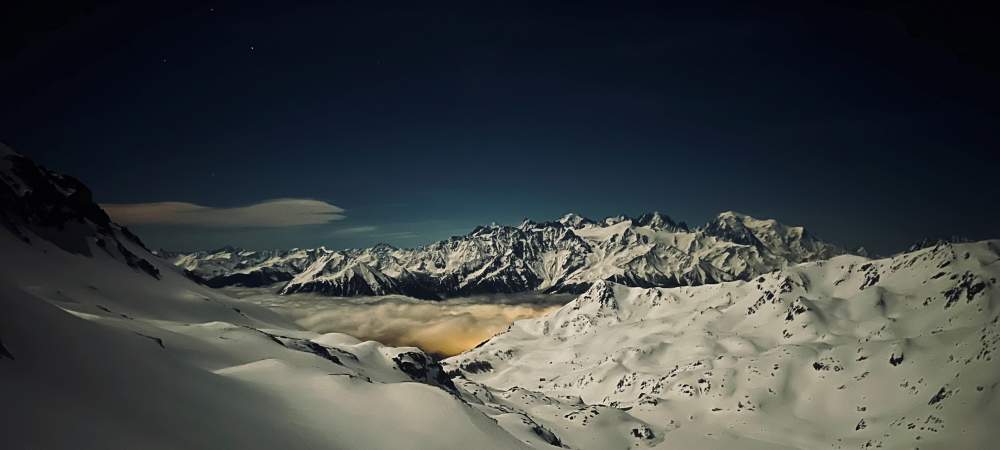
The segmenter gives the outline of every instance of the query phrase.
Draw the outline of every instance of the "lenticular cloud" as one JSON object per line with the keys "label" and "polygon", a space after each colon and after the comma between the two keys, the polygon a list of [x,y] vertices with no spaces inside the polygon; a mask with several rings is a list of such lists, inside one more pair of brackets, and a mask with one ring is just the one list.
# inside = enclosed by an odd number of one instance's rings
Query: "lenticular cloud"
{"label": "lenticular cloud", "polygon": [[308,199],[283,198],[264,201],[241,207],[221,208],[204,206],[185,202],[163,202],[124,204],[103,204],[102,206],[116,222],[128,225],[177,225],[219,227],[279,227],[321,224],[343,219],[344,209],[324,201]]}

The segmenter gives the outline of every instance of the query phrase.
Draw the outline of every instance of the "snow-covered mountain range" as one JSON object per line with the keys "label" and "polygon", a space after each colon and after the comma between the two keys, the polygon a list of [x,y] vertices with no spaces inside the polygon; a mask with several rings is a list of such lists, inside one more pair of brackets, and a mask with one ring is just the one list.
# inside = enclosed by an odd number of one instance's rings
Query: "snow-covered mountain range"
{"label": "snow-covered mountain range", "polygon": [[996,424],[1000,417],[1000,308],[1000,240],[958,244],[944,243],[878,261],[850,255],[789,267],[748,280],[678,288],[636,288],[603,281],[558,310],[540,318],[519,321],[475,349],[445,361],[446,366],[462,376],[454,380],[461,390],[478,399],[477,407],[494,416],[525,415],[571,448],[948,448],[993,448],[997,437]]}
{"label": "snow-covered mountain range", "polygon": [[402,294],[419,298],[433,298],[486,293],[506,293],[538,290],[551,293],[580,293],[597,281],[606,280],[637,287],[666,287],[698,285],[749,278],[794,264],[823,259],[845,253],[841,248],[813,237],[804,228],[787,226],[773,220],[762,220],[734,212],[724,212],[702,227],[691,228],[655,211],[635,218],[620,216],[594,221],[572,213],[549,223],[526,220],[517,226],[482,226],[465,235],[413,249],[400,249],[384,244],[360,250],[295,249],[287,251],[252,251],[233,248],[183,254],[161,253],[211,286],[260,286],[283,282],[281,293],[312,292],[337,296]]}
{"label": "snow-covered mountain range", "polygon": [[[562,286],[590,286],[574,300],[545,316],[519,321],[470,351],[437,363],[420,349],[390,347],[337,333],[321,334],[307,331],[280,315],[193,281],[191,273],[149,252],[135,235],[106,217],[80,181],[46,170],[0,145],[0,393],[3,448],[90,449],[125,448],[577,449],[644,448],[994,448],[1000,411],[1000,240],[963,243],[936,242],[883,260],[844,254],[797,229],[729,213],[694,231],[660,216],[612,219],[599,224],[572,215],[550,225],[525,223],[518,227],[483,227],[466,236],[433,245],[443,255],[530,253],[534,247],[491,236],[561,234],[565,245],[587,245],[587,252],[553,251],[601,276],[574,278]],[[685,278],[675,287],[637,287],[624,268],[669,267],[651,256],[656,265],[599,265],[616,252],[647,254],[665,242],[707,261],[726,261],[731,281]],[[347,254],[318,249],[256,255],[271,267],[308,269]],[[357,252],[362,272],[387,259],[401,250],[381,246]],[[229,258],[219,257],[217,275],[234,275],[232,260],[253,257],[231,248]],[[462,258],[444,260],[438,269],[461,267]],[[748,275],[766,262],[777,270]]]}

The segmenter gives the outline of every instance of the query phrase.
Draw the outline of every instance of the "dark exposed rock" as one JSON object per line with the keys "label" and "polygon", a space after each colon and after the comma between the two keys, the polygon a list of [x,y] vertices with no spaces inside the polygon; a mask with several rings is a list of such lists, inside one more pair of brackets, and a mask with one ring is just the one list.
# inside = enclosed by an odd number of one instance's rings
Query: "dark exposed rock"
{"label": "dark exposed rock", "polygon": [[126,264],[131,267],[136,268],[148,274],[154,278],[159,279],[160,277],[159,270],[146,260],[137,256],[119,242],[117,244],[117,248],[119,252],[125,260]]}
{"label": "dark exposed rock", "polygon": [[460,364],[460,369],[467,372],[475,374],[476,373],[488,372],[493,370],[493,367],[491,363],[487,361],[471,361],[469,362]]}
{"label": "dark exposed rock", "polygon": [[942,401],[948,397],[952,394],[952,390],[946,390],[947,386],[940,388],[938,392],[929,400],[928,405],[934,405]]}
{"label": "dark exposed rock", "polygon": [[93,200],[91,191],[82,183],[73,177],[56,173],[37,165],[29,159],[14,153],[2,155],[4,170],[0,172],[0,223],[25,243],[32,244],[28,234],[37,236],[70,253],[91,256],[90,243],[94,243],[110,255],[130,266],[155,278],[159,278],[159,271],[150,262],[128,250],[119,238],[131,242],[148,251],[139,238],[123,227],[113,223],[108,215]]}
{"label": "dark exposed rock", "polygon": [[926,248],[948,245],[954,243],[962,243],[971,242],[971,239],[959,236],[949,236],[951,237],[939,238],[925,238],[911,245],[907,251],[912,252]]}
{"label": "dark exposed rock", "polygon": [[[71,222],[83,223],[87,221],[95,225],[99,231],[107,233],[111,231],[111,221],[107,214],[93,201],[91,191],[82,183],[73,177],[57,174],[36,165],[29,159],[18,155],[9,155],[4,157],[11,165],[11,173],[18,178],[26,190],[20,195],[6,183],[0,183],[0,209],[29,226],[46,227],[61,229]],[[20,184],[13,179],[3,181]]]}
{"label": "dark exposed rock", "polygon": [[830,358],[825,358],[830,362],[824,362],[818,361],[813,363],[812,366],[816,371],[830,371],[839,372],[845,369],[844,367],[836,363],[838,362]]}
{"label": "dark exposed rock", "polygon": [[965,272],[962,276],[960,282],[955,286],[942,293],[947,300],[945,305],[945,309],[950,308],[955,303],[962,298],[963,292],[967,302],[971,302],[976,295],[986,289],[986,283],[977,276],[969,272]]}
{"label": "dark exposed rock", "polygon": [[631,436],[642,439],[647,439],[647,440],[655,438],[655,434],[650,428],[645,426],[640,427],[631,429]]}
{"label": "dark exposed rock", "polygon": [[166,348],[164,343],[162,339],[157,337],[151,336],[144,334],[136,332],[136,334],[145,338],[149,339],[153,341],[159,346],[163,349],[165,349]]}
{"label": "dark exposed rock", "polygon": [[8,359],[14,360],[15,358],[3,344],[2,340],[0,340],[0,358],[10,358]]}
{"label": "dark exposed rock", "polygon": [[859,290],[863,290],[866,288],[873,286],[878,283],[880,279],[880,275],[878,270],[878,266],[871,263],[863,264],[859,269],[865,272],[865,279],[861,285],[859,286]]}
{"label": "dark exposed rock", "polygon": [[[432,300],[441,300],[434,288],[425,284],[421,278],[416,277],[405,280],[388,280],[389,288],[385,291],[376,291],[371,284],[361,276],[355,275],[345,280],[341,280],[335,283],[327,280],[298,284],[290,284],[281,290],[281,294],[304,293],[319,293],[324,295],[350,297],[355,296],[370,296],[392,294],[399,294],[421,299]],[[470,289],[469,294],[478,292]]]}
{"label": "dark exposed rock", "polygon": [[184,269],[182,274],[189,279],[199,284],[207,285],[207,280],[201,277],[194,272],[190,270]]}
{"label": "dark exposed rock", "polygon": [[276,335],[258,330],[256,330],[268,336],[274,341],[287,348],[307,353],[311,353],[338,365],[343,365],[341,359],[337,356],[331,353],[330,349],[317,343],[313,342],[309,340]]}
{"label": "dark exposed rock", "polygon": [[402,352],[395,356],[392,360],[400,370],[408,375],[412,380],[438,386],[452,393],[457,393],[457,389],[448,375],[440,365],[424,354],[419,352]]}
{"label": "dark exposed rock", "polygon": [[285,282],[289,281],[293,278],[293,274],[265,267],[259,270],[247,273],[236,273],[214,277],[206,280],[202,279],[203,283],[207,286],[215,288],[230,286],[253,287],[260,287],[272,285],[279,282]]}

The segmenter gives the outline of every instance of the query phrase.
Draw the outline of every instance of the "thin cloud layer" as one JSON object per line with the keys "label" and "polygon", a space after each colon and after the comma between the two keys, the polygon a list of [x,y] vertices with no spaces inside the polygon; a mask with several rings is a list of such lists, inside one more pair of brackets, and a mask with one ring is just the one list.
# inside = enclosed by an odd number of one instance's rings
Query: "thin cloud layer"
{"label": "thin cloud layer", "polygon": [[351,227],[338,229],[331,232],[330,234],[335,236],[348,235],[353,235],[368,234],[374,232],[378,228],[374,226],[357,226],[355,227]]}
{"label": "thin cloud layer", "polygon": [[323,201],[308,199],[282,198],[260,202],[246,206],[229,208],[220,208],[204,206],[185,202],[164,202],[125,204],[105,204],[101,205],[116,222],[128,225],[178,225],[216,227],[280,227],[321,224],[345,218],[344,209]]}

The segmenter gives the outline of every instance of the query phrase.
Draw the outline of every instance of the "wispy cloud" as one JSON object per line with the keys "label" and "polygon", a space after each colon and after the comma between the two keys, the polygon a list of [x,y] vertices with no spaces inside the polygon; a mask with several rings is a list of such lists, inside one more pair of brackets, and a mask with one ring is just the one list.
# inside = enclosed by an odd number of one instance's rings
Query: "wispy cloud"
{"label": "wispy cloud", "polygon": [[366,234],[371,233],[378,229],[376,226],[356,226],[354,227],[350,227],[333,230],[330,234],[339,236],[346,235],[351,235]]}
{"label": "wispy cloud", "polygon": [[392,232],[377,234],[376,236],[381,238],[394,239],[405,239],[414,238],[419,235],[415,232],[404,231],[402,232]]}
{"label": "wispy cloud", "polygon": [[417,237],[417,233],[410,231],[383,231],[380,227],[371,225],[358,226],[341,228],[333,230],[328,234],[331,236],[351,236],[366,235],[381,239],[411,239]]}
{"label": "wispy cloud", "polygon": [[323,201],[308,199],[282,198],[264,201],[241,207],[221,208],[204,206],[185,202],[166,202],[123,204],[105,204],[101,205],[115,221],[128,225],[145,225],[149,224],[202,226],[209,227],[281,227],[329,223],[344,218],[344,209]]}

